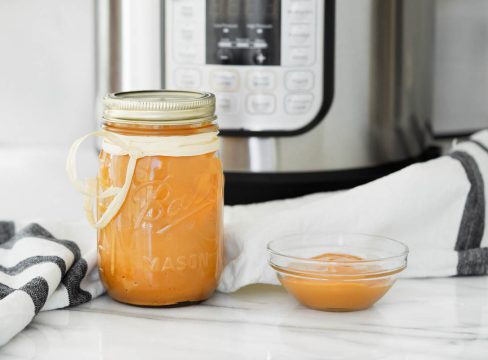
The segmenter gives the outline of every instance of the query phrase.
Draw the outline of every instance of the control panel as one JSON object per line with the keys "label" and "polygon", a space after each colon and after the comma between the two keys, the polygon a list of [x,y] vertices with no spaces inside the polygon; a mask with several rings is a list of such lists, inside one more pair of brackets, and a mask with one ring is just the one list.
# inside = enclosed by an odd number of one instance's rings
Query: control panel
{"label": "control panel", "polygon": [[167,88],[208,90],[216,94],[220,130],[254,132],[288,132],[303,128],[316,119],[324,103],[324,77],[324,56],[325,6],[323,0],[165,0],[165,79]]}

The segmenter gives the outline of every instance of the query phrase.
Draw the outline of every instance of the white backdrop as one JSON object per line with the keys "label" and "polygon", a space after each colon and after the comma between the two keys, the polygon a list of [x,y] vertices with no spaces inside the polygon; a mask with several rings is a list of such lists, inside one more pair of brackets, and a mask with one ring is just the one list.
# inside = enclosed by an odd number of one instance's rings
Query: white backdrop
{"label": "white backdrop", "polygon": [[0,146],[6,144],[66,144],[71,142],[79,135],[88,131],[94,126],[93,109],[95,79],[94,64],[94,0],[0,0]]}

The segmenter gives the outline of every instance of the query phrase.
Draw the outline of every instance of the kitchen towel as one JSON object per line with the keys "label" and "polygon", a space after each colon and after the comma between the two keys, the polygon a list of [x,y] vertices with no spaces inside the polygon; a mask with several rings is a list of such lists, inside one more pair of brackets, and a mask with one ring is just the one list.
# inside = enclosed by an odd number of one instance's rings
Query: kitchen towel
{"label": "kitchen towel", "polygon": [[42,226],[36,223],[24,224],[7,221],[0,221],[0,346],[6,343],[17,333],[29,324],[36,314],[41,311],[78,305],[84,303],[101,294],[104,290],[98,276],[96,264],[97,258],[94,231],[85,224],[77,224],[43,223]]}
{"label": "kitchen towel", "polygon": [[248,284],[259,283],[278,284],[276,275],[267,263],[266,246],[268,242],[288,235],[345,232],[376,234],[402,241],[410,248],[407,270],[402,273],[402,277],[439,277],[459,275],[479,275],[488,273],[488,236],[485,230],[486,216],[486,199],[488,179],[488,129],[475,134],[467,141],[456,143],[447,155],[424,163],[415,164],[375,181],[350,190],[333,194],[317,194],[301,198],[260,204],[227,207],[225,211],[225,250],[226,264],[218,289],[223,292],[232,292]]}

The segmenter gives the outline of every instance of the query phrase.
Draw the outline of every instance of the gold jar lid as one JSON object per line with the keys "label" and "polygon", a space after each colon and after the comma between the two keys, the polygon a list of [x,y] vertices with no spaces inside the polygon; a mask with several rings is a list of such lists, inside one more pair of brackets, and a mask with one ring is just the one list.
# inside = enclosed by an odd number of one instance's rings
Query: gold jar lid
{"label": "gold jar lid", "polygon": [[160,125],[177,125],[192,124],[215,120],[215,97],[212,93],[202,92],[171,90],[151,90],[147,91],[139,91],[121,92],[109,94],[104,98],[104,108],[103,117],[105,121],[114,123],[135,124]]}

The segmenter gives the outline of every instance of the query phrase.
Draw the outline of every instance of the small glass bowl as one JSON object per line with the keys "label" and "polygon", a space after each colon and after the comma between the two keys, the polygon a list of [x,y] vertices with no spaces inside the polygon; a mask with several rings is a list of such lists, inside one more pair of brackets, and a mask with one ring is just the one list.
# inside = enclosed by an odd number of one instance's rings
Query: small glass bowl
{"label": "small glass bowl", "polygon": [[268,244],[269,264],[275,270],[280,281],[290,294],[307,307],[319,310],[334,311],[351,311],[362,310],[370,307],[380,299],[393,285],[399,273],[405,269],[407,264],[408,247],[401,242],[381,236],[351,233],[336,233],[334,234],[304,234],[288,236],[278,240],[272,241]]}

